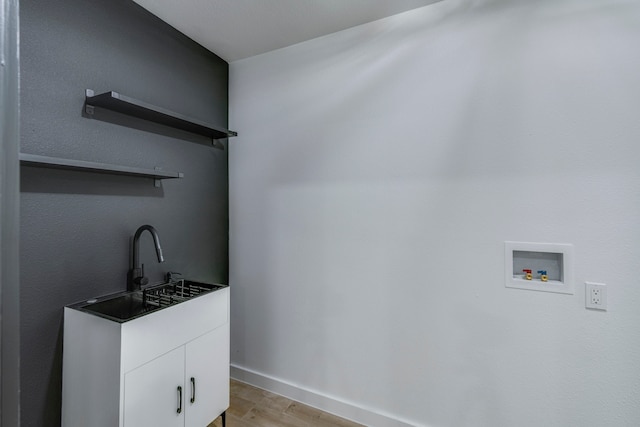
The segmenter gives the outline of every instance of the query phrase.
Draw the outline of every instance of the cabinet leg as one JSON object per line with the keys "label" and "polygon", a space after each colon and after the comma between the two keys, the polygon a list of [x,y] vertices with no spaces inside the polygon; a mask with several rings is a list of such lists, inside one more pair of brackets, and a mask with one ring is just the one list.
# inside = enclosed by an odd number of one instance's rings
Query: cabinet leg
{"label": "cabinet leg", "polygon": [[221,414],[222,420],[222,427],[226,427],[226,411]]}

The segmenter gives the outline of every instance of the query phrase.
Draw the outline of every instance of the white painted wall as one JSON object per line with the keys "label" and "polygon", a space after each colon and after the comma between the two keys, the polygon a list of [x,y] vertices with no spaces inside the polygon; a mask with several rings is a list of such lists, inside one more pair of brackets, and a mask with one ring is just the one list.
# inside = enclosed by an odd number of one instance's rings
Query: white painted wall
{"label": "white painted wall", "polygon": [[[372,425],[547,427],[640,426],[640,19],[640,2],[613,0],[481,1],[447,0],[431,6],[231,64],[230,127],[240,133],[230,147],[232,334],[232,361],[235,375]],[[574,244],[576,294],[566,295],[511,289],[504,287],[504,244],[506,240]],[[584,284],[586,280],[609,284],[609,312],[597,312],[584,309]]]}

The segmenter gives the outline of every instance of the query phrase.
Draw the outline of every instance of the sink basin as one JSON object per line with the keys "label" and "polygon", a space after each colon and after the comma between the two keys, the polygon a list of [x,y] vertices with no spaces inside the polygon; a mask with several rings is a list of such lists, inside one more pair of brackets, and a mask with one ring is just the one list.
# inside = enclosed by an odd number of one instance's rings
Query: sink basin
{"label": "sink basin", "polygon": [[211,284],[186,280],[181,280],[176,282],[147,287],[143,291],[125,292],[112,295],[71,305],[70,307],[95,314],[119,322],[125,322],[172,305],[177,304],[206,293],[224,288],[228,285]]}
{"label": "sink basin", "polygon": [[88,302],[80,308],[85,311],[87,311],[102,315],[109,318],[114,318],[121,321],[129,320],[161,308],[153,305],[146,304],[143,300],[142,292],[134,292],[128,293],[98,302],[92,303]]}

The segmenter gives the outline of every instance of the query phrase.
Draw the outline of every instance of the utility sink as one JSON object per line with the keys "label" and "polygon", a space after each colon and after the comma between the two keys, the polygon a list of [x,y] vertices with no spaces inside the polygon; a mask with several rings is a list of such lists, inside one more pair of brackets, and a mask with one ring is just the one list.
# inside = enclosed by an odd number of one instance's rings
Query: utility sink
{"label": "utility sink", "polygon": [[173,282],[150,286],[140,291],[123,292],[89,300],[74,304],[69,307],[87,312],[119,322],[125,322],[143,316],[147,314],[188,300],[203,294],[227,287],[226,285],[211,284],[186,280],[181,280]]}
{"label": "utility sink", "polygon": [[159,307],[150,306],[143,301],[142,292],[132,292],[113,297],[102,301],[93,303],[87,302],[85,306],[80,307],[82,310],[92,312],[110,318],[114,318],[123,321],[138,317],[156,309]]}

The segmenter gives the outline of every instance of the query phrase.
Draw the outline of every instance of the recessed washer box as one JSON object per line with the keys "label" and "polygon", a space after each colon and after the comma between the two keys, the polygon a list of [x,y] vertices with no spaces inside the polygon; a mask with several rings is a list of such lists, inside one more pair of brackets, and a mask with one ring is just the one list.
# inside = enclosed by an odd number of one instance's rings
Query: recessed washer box
{"label": "recessed washer box", "polygon": [[[574,294],[573,273],[573,245],[568,244],[522,242],[505,241],[505,287],[568,294]],[[527,280],[525,270],[531,270],[531,280]],[[545,272],[546,280],[545,282],[540,271]]]}

